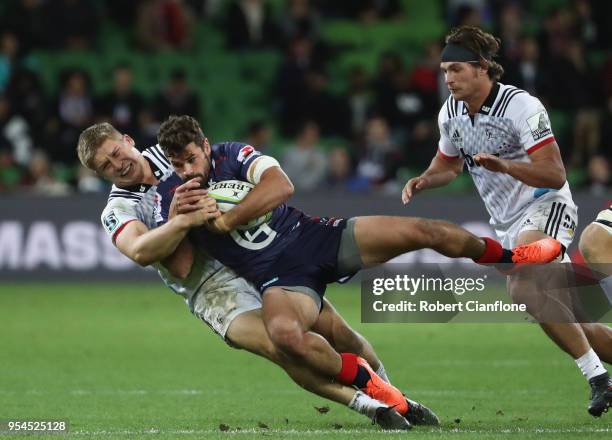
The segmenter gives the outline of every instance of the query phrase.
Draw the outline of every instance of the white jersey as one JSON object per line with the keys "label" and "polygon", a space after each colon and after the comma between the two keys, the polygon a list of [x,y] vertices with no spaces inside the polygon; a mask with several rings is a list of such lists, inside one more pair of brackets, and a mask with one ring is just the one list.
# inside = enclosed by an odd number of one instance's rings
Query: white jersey
{"label": "white jersey", "polygon": [[[492,90],[478,113],[471,117],[464,102],[455,100],[451,95],[441,109],[438,118],[440,137],[438,148],[442,157],[449,158],[463,157],[477,189],[491,217],[491,223],[494,228],[503,229],[516,222],[530,205],[539,197],[552,190],[544,188],[534,188],[507,174],[491,172],[474,162],[473,156],[479,153],[489,153],[508,160],[523,162],[530,162],[529,155],[555,140],[547,113],[541,102],[523,90],[499,83],[494,83]],[[570,201],[571,195],[567,182],[558,192]]]}
{"label": "white jersey", "polygon": [[[128,189],[124,189],[113,186],[109,195],[107,204],[101,215],[101,220],[104,228],[114,243],[117,236],[126,225],[132,221],[140,221],[151,230],[164,221],[161,212],[161,197],[157,191],[158,185],[139,185]],[[176,293],[184,297],[193,313],[194,307],[194,298],[197,292],[208,290],[222,290],[232,280],[237,278],[236,274],[200,249],[194,248],[194,258],[193,265],[190,275],[185,279],[180,280],[175,278],[159,263],[153,265],[157,270],[165,284]],[[173,175],[174,170],[158,145],[146,149],[142,154],[149,163],[155,176],[161,183]]]}

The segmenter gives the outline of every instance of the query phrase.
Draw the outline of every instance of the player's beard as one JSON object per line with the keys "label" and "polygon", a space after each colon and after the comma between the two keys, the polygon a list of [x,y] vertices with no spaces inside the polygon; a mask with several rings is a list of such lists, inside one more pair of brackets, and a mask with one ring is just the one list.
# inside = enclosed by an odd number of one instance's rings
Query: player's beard
{"label": "player's beard", "polygon": [[196,178],[200,178],[200,187],[205,189],[208,185],[208,181],[212,167],[212,163],[209,155],[204,152],[204,158],[206,169],[201,173],[193,173],[185,177],[185,181],[187,181]]}

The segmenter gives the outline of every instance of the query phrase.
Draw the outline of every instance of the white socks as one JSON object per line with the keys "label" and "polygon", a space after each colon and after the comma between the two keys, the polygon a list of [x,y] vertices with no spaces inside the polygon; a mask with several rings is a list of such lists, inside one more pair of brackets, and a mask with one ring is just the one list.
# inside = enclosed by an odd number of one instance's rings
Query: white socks
{"label": "white socks", "polygon": [[349,403],[348,407],[359,413],[366,416],[371,419],[375,417],[377,409],[381,407],[385,407],[388,406],[368,396],[361,391],[357,391],[352,399]]}
{"label": "white socks", "polygon": [[385,382],[390,384],[390,381],[386,373],[384,366],[381,361],[379,368],[376,372],[376,373],[379,377],[385,381]]}
{"label": "white socks", "polygon": [[589,380],[594,377],[606,373],[607,371],[603,366],[602,362],[592,348],[588,352],[576,360],[576,363],[587,380]]}

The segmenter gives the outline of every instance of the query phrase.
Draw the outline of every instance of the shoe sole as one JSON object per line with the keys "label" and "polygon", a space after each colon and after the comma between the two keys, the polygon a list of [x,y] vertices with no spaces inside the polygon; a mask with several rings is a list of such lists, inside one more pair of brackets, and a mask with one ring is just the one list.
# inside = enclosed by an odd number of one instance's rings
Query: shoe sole
{"label": "shoe sole", "polygon": [[405,418],[394,409],[389,407],[390,408],[380,408],[377,412],[376,416],[375,421],[383,430],[399,430],[406,431],[412,429],[412,426],[406,418]]}
{"label": "shoe sole", "polygon": [[409,407],[413,407],[416,409],[415,413],[407,417],[410,423],[416,425],[437,426],[441,423],[438,417],[432,410],[425,406],[417,402],[412,401],[407,399]]}

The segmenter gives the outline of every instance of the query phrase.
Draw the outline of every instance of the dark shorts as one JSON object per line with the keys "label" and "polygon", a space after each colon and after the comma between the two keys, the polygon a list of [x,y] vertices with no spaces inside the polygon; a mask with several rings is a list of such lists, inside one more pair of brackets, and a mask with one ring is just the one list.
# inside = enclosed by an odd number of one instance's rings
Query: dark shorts
{"label": "dark shorts", "polygon": [[356,273],[360,268],[360,260],[354,259],[357,252],[352,220],[333,218],[312,218],[302,223],[300,235],[284,250],[268,272],[262,277],[258,287],[262,293],[269,287],[282,287],[288,290],[295,291],[309,295],[320,305],[326,289],[327,284],[347,279]]}

